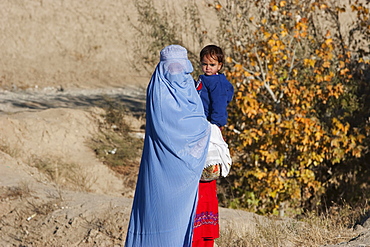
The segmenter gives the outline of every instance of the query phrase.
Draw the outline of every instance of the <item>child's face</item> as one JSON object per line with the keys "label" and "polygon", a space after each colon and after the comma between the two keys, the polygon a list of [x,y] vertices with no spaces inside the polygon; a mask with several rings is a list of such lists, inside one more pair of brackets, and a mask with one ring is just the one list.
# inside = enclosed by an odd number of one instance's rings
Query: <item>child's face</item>
{"label": "child's face", "polygon": [[217,74],[220,69],[221,69],[222,65],[223,64],[219,62],[210,56],[204,56],[202,60],[201,61],[201,66],[202,70],[205,75],[212,75]]}

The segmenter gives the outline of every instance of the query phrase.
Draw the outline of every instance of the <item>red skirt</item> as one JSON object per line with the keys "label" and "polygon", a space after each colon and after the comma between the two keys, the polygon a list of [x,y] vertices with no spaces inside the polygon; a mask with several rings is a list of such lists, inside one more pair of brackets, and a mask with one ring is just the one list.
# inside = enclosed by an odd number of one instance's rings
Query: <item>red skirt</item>
{"label": "red skirt", "polygon": [[217,191],[216,180],[208,182],[200,182],[199,185],[198,198],[198,202],[194,224],[193,241],[203,240],[213,240],[219,237],[219,229],[218,206]]}

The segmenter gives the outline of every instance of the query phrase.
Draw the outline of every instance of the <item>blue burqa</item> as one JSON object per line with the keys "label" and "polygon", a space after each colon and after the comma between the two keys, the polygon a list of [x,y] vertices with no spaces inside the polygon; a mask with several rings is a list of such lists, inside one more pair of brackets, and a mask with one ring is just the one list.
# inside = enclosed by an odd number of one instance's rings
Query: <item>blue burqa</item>
{"label": "blue burqa", "polygon": [[196,91],[193,80],[190,74],[194,69],[187,57],[186,49],[177,45],[171,45],[163,49],[160,54],[161,58],[153,74],[147,89],[146,116],[146,129],[144,146],[132,209],[125,246],[130,247],[174,247],[191,246],[194,217],[196,209],[198,184],[205,162],[210,134],[210,126],[205,117],[201,100]]}

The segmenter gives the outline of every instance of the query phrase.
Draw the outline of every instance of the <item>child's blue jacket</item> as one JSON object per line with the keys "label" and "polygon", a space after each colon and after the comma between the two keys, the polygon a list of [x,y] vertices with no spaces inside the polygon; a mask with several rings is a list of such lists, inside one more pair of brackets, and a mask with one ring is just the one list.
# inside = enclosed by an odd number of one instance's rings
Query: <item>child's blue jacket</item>
{"label": "child's blue jacket", "polygon": [[226,125],[228,117],[227,108],[228,105],[232,99],[234,93],[234,89],[232,85],[226,78],[224,74],[206,76],[208,75],[200,75],[196,85],[197,90],[202,100],[203,105],[205,114],[207,118],[211,123],[215,124],[220,127]]}

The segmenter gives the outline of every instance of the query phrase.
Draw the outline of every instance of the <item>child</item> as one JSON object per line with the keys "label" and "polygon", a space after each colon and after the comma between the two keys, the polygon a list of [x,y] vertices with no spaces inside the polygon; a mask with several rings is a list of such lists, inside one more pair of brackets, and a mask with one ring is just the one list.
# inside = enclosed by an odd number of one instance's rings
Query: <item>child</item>
{"label": "child", "polygon": [[[200,76],[196,84],[197,90],[202,100],[204,111],[208,121],[216,125],[220,128],[226,125],[228,117],[227,107],[233,97],[234,91],[232,84],[227,80],[224,74],[219,73],[224,63],[224,55],[222,50],[220,47],[213,45],[208,45],[201,50],[200,55],[200,61],[202,70],[204,74]],[[198,191],[198,202],[194,227],[193,240],[192,247],[210,247],[214,246],[214,239],[219,238],[218,207],[216,180],[210,181],[200,181]]]}
{"label": "child", "polygon": [[219,72],[223,66],[224,60],[224,55],[222,50],[220,47],[213,45],[205,46],[200,53],[200,61],[202,70],[204,74],[200,76],[197,82],[196,87],[202,100],[206,117],[211,123],[215,124],[221,128],[226,125],[228,116],[227,110],[227,106],[230,102],[233,96],[234,90],[232,84],[226,79],[225,75]]}

